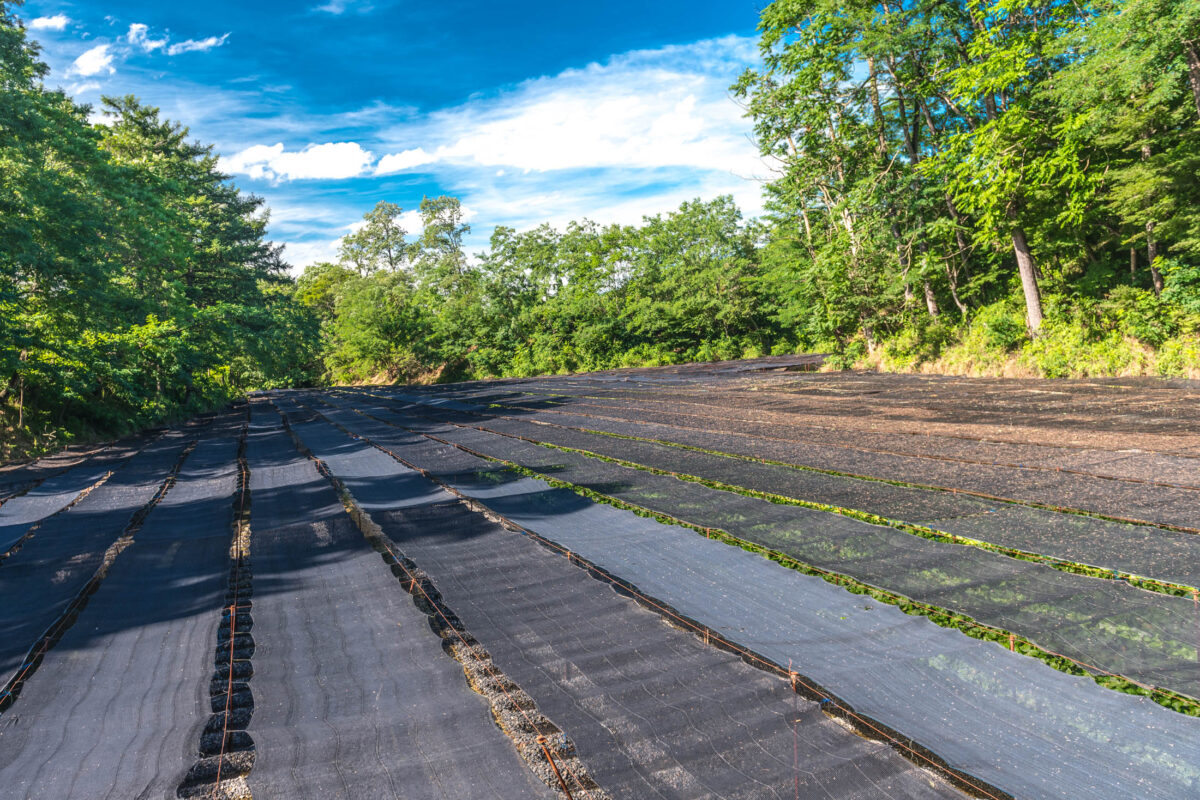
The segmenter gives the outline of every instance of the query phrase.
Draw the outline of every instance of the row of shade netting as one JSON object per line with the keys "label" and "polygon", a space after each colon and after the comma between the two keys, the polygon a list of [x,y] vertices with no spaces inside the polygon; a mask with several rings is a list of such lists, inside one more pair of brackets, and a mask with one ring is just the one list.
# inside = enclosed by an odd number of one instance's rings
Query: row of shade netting
{"label": "row of shade netting", "polygon": [[51,454],[26,462],[0,466],[0,508],[7,502],[28,492],[47,480],[79,465],[87,462],[113,449],[125,451],[136,450],[141,441],[141,437],[136,437],[104,446],[83,446],[69,447]]}
{"label": "row of shade netting", "polygon": [[868,416],[869,427],[847,426],[845,416],[819,413],[807,403],[763,404],[751,393],[657,391],[634,395],[598,392],[535,391],[531,388],[520,392],[491,389],[422,391],[424,399],[444,398],[500,405],[527,411],[569,412],[620,417],[629,414],[660,414],[659,421],[703,426],[706,430],[722,430],[888,454],[914,456],[1038,470],[1062,470],[1163,483],[1197,485],[1193,458],[1167,452],[1146,452],[1027,441],[1001,441],[957,435],[938,435],[906,431],[904,423],[892,427],[885,413]]}
{"label": "row of shade netting", "polygon": [[[996,435],[1015,435],[1002,428],[986,438],[973,416],[943,421],[943,431],[912,431],[913,421],[893,418],[883,408],[857,421],[837,403],[830,409],[808,396],[787,403],[763,402],[762,392],[722,391],[720,386],[701,392],[656,389],[652,392],[597,391],[554,385],[522,385],[519,392],[479,387],[470,391],[445,387],[421,393],[428,398],[447,397],[551,410],[618,411],[626,409],[678,415],[678,420],[703,420],[709,427],[742,424],[765,435],[802,439],[814,443],[934,458],[951,458],[987,464],[1016,464],[1031,468],[1057,468],[1164,482],[1195,482],[1195,477],[1183,452],[1189,452],[1187,440],[1159,442],[1153,451],[1118,449],[1117,453],[1097,443],[1089,445],[1056,440],[1051,434],[1043,440],[995,440]],[[976,435],[955,434],[945,424],[976,428]],[[1013,417],[1008,423],[1041,422]],[[1180,456],[1170,456],[1180,446]]]}
{"label": "row of shade netting", "polygon": [[795,375],[703,370],[685,367],[676,375],[666,376],[653,369],[635,373],[551,377],[435,387],[429,393],[510,390],[544,392],[559,397],[565,395],[711,404],[733,410],[773,411],[832,422],[868,415],[885,430],[957,435],[989,439],[1013,426],[1035,435],[1032,441],[1073,447],[1083,442],[1134,442],[1144,450],[1200,454],[1196,443],[1174,438],[1175,434],[1194,434],[1200,414],[1179,389],[1196,391],[1200,381],[1153,379],[1107,379],[1103,381],[986,380],[930,375],[868,374],[821,374]]}
{"label": "row of shade netting", "polygon": [[26,491],[9,499],[0,506],[0,558],[28,534],[31,525],[66,508],[86,491],[94,487],[111,472],[116,470],[139,449],[136,445],[108,447],[61,470],[48,475]]}
{"label": "row of shade netting", "polygon": [[978,622],[1024,636],[1046,649],[1098,669],[1195,697],[1200,697],[1200,612],[1194,600],[1144,591],[1116,581],[1094,579],[975,548],[921,538],[901,531],[822,511],[774,503],[596,459],[577,453],[551,449],[518,439],[441,421],[455,412],[418,406],[406,412],[386,411],[397,422],[589,490],[705,528],[714,528],[785,554],[811,566],[841,574],[924,603],[971,617]]}
{"label": "row of shade netting", "polygon": [[[776,460],[812,468],[951,489],[1134,520],[1194,529],[1200,516],[1200,491],[1195,490],[1197,459],[1178,455],[1004,445],[999,453],[991,443],[975,443],[971,448],[982,452],[962,453],[968,442],[951,437],[900,437],[909,441],[895,442],[896,435],[883,436],[866,432],[821,430],[789,421],[793,415],[776,413],[770,421],[743,420],[737,410],[716,406],[683,405],[659,397],[638,402],[570,398],[529,402],[502,401],[499,405],[549,421],[604,430],[610,425],[635,426],[618,431],[761,459]],[[479,401],[488,402],[494,399],[484,394]]]}
{"label": "row of shade netting", "polygon": [[26,663],[26,654],[65,611],[103,563],[107,549],[120,537],[137,512],[152,501],[191,440],[181,431],[171,431],[135,455],[106,482],[65,512],[42,519],[37,528],[13,554],[0,563],[0,686],[33,666]]}
{"label": "row of shade netting", "polygon": [[298,452],[273,406],[254,401],[246,452],[251,487],[250,540],[254,595],[253,712],[248,728],[257,752],[247,783],[255,797],[320,798],[548,798],[554,796],[532,774],[490,716],[487,706],[466,684],[461,666],[448,656],[422,613],[352,522],[333,487],[308,458]]}
{"label": "row of shade netting", "polygon": [[784,679],[752,667],[733,654],[705,646],[701,638],[663,624],[659,616],[584,575],[578,567],[527,537],[507,531],[466,507],[434,483],[376,449],[281,399],[294,431],[347,487],[404,554],[431,576],[447,605],[509,676],[565,734],[600,786],[612,797],[711,798],[791,797],[953,797],[959,794],[881,743],[857,737],[821,712],[820,703],[800,698]]}
{"label": "row of shade netting", "polygon": [[[227,573],[241,415],[218,419],[183,463],[171,488],[146,517],[130,545],[117,558],[76,621],[46,655],[40,667],[23,688],[19,700],[0,720],[0,796],[11,798],[88,798],[171,797],[192,762],[205,718],[214,644]],[[105,515],[90,513],[54,535],[60,545],[72,540],[78,546],[93,533],[109,540],[130,509],[112,496],[97,500],[116,510],[114,525],[105,524]],[[170,437],[127,466],[149,485],[164,479],[179,443]],[[19,601],[9,596],[8,565],[0,567],[1,607],[7,610]],[[22,581],[31,602],[55,605],[55,601]],[[126,481],[122,492],[134,504],[145,491]],[[64,567],[73,561],[62,552],[43,556]]]}
{"label": "row of shade netting", "polygon": [[812,577],[782,568],[754,554],[583,497],[516,474],[494,463],[382,420],[389,412],[335,397],[306,400],[330,420],[369,439],[519,525],[550,540],[637,587],[639,591],[778,664],[794,663],[795,669],[864,714],[914,738],[952,765],[1017,796],[1061,797],[1142,795],[1188,798],[1200,787],[1200,722],[1140,698],[1103,689],[1087,678],[1067,675],[990,643],[978,641]]}
{"label": "row of shade netting", "polygon": [[[498,399],[497,404],[523,409],[634,418],[731,433],[792,441],[810,445],[872,453],[883,456],[918,457],[931,460],[1023,470],[1032,473],[1065,473],[1151,483],[1157,485],[1199,488],[1200,479],[1195,475],[1196,457],[1168,452],[1145,452],[1099,447],[1064,446],[1047,443],[999,442],[982,439],[892,431],[864,430],[843,426],[843,417],[829,418],[797,411],[766,411],[728,406],[737,398],[710,398],[705,402],[664,397],[644,399],[534,396],[527,400],[519,398]],[[906,466],[912,462],[902,460],[894,463]],[[478,398],[491,402],[487,394]]]}
{"label": "row of shade netting", "polygon": [[798,500],[870,513],[894,520],[918,524],[936,531],[1066,561],[1189,586],[1200,586],[1200,535],[1150,526],[1121,523],[1095,517],[985,500],[958,493],[908,487],[720,455],[661,443],[604,435],[601,431],[626,437],[647,435],[638,424],[555,417],[533,418],[481,406],[452,401],[437,403],[438,408],[465,412],[454,417],[456,422],[632,462],[644,466]]}

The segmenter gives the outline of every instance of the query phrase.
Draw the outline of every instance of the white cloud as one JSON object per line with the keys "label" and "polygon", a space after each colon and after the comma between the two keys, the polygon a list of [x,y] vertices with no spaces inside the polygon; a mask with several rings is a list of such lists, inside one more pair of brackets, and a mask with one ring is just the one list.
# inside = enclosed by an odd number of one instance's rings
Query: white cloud
{"label": "white cloud", "polygon": [[71,20],[65,15],[60,13],[52,16],[35,18],[28,23],[29,30],[45,30],[60,31],[64,30]]}
{"label": "white cloud", "polygon": [[340,15],[344,13],[348,10],[352,10],[356,13],[367,13],[374,10],[374,4],[369,0],[332,0],[322,5],[316,6],[312,10],[316,12]]}
{"label": "white cloud", "polygon": [[149,29],[146,24],[139,23],[135,23],[130,25],[126,38],[128,43],[147,52],[151,52],[157,49],[160,49],[167,45],[168,41],[167,36],[160,39],[151,39],[148,34]]}
{"label": "white cloud", "polygon": [[362,174],[372,163],[374,156],[355,142],[341,142],[307,146],[304,150],[292,153],[282,152],[270,161],[271,169],[281,176],[293,179],[302,178],[318,178],[335,179],[352,177]]}
{"label": "white cloud", "polygon": [[448,116],[448,127],[463,132],[454,142],[437,148],[438,159],[474,162],[482,166],[507,167],[539,171],[597,167],[644,168],[683,166],[753,174],[759,170],[756,148],[744,138],[739,110],[722,95],[717,101],[697,95],[704,88],[695,76],[662,74],[647,91],[623,91],[619,84],[589,87],[578,93],[571,87],[546,87],[549,91],[528,91],[506,107],[483,110],[465,109]]}
{"label": "white cloud", "polygon": [[299,151],[287,152],[282,142],[271,146],[256,145],[221,160],[221,169],[234,174],[245,174],[254,179],[281,180],[308,179],[342,179],[355,177],[364,173],[374,161],[374,155],[353,141],[319,144],[311,144]]}
{"label": "white cloud", "polygon": [[93,108],[88,115],[88,123],[92,125],[103,125],[110,128],[115,122],[115,118],[106,114],[101,110]]}
{"label": "white cloud", "polygon": [[[454,194],[473,210],[475,227],[465,244],[472,253],[484,248],[495,224],[525,230],[546,221],[560,228],[585,217],[601,224],[638,224],[643,216],[671,212],[686,200],[730,194],[748,217],[762,213],[761,184],[746,177],[767,175],[752,138],[752,124],[728,95],[728,86],[758,58],[754,38],[728,37],[689,45],[616,55],[605,62],[530,80],[435,113],[376,104],[330,114],[318,114],[287,96],[264,95],[259,89],[200,87],[164,98],[164,112],[220,144],[223,171],[271,183],[257,188],[273,207],[270,229],[277,241],[289,244],[284,258],[297,267],[335,257],[341,237],[381,198],[414,209],[424,192]],[[416,170],[433,175],[432,181],[413,182],[383,177]],[[304,183],[305,179],[345,180],[332,192]],[[414,236],[419,230],[415,211],[406,211],[404,225]]]}
{"label": "white cloud", "polygon": [[375,175],[384,175],[436,162],[439,158],[429,154],[422,148],[418,147],[413,149],[403,151],[399,153],[385,155],[380,160],[375,170]]}
{"label": "white cloud", "polygon": [[319,262],[337,262],[341,238],[334,240],[322,240],[306,242],[284,242],[283,260],[292,267],[292,274],[298,276],[304,267]]}
{"label": "white cloud", "polygon": [[107,71],[110,74],[115,72],[115,68],[112,66],[113,56],[109,51],[109,45],[101,44],[89,49],[75,59],[68,73],[88,77]]}
{"label": "white cloud", "polygon": [[91,81],[74,84],[68,88],[68,93],[74,97],[77,97],[88,92],[97,90],[101,88],[101,84]]}
{"label": "white cloud", "polygon": [[473,245],[483,247],[493,226],[503,224],[519,230],[526,230],[544,223],[563,230],[569,222],[588,219],[601,225],[639,225],[644,217],[675,212],[682,203],[696,199],[710,200],[720,195],[731,195],[746,218],[762,215],[764,209],[760,183],[719,172],[694,173],[684,170],[675,170],[675,179],[656,186],[639,182],[636,173],[616,173],[580,180],[563,181],[552,173],[532,173],[524,179],[477,186],[463,193],[480,219],[486,221],[486,227],[473,232]]}
{"label": "white cloud", "polygon": [[440,162],[534,171],[573,169],[686,167],[721,171],[746,177],[763,175],[765,170],[750,135],[751,126],[728,94],[728,85],[755,57],[752,39],[732,36],[683,46],[622,54],[606,62],[524,82],[512,90],[429,115],[424,121],[394,130],[396,137],[421,145],[382,158],[379,174]]}
{"label": "white cloud", "polygon": [[[414,236],[419,236],[423,229],[423,223],[419,209],[411,209],[403,212],[398,217],[397,222],[410,238]],[[464,218],[467,218],[467,209],[463,207]]]}
{"label": "white cloud", "polygon": [[225,44],[230,34],[226,33],[220,37],[213,36],[200,40],[188,40],[171,45],[166,49],[166,53],[172,56],[188,52],[201,51],[207,51]]}

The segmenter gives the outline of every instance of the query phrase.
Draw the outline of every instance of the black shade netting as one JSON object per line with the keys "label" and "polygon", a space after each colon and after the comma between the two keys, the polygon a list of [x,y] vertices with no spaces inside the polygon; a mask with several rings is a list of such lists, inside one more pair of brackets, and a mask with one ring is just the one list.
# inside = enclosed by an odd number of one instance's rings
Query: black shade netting
{"label": "black shade netting", "polygon": [[[661,402],[657,408],[571,406],[568,410],[533,409],[523,412],[538,420],[620,434],[669,441],[715,451],[844,473],[948,489],[958,489],[1008,499],[1194,529],[1200,516],[1200,490],[1102,478],[1056,470],[1055,457],[1068,469],[1086,470],[1090,467],[1075,462],[1084,457],[1073,451],[1039,452],[1013,465],[959,460],[930,452],[935,446],[960,440],[935,436],[923,455],[907,455],[850,444],[831,444],[815,440],[808,430],[797,431],[787,424],[738,421],[714,408],[713,416],[684,415],[665,408],[669,405]],[[1195,459],[1163,454],[1124,455],[1092,451],[1095,474],[1195,485],[1198,464]]]}
{"label": "black shade netting", "polygon": [[119,538],[139,510],[151,502],[190,441],[181,431],[173,431],[151,444],[125,463],[108,481],[63,513],[47,518],[14,554],[0,563],[0,681],[5,681],[21,670],[26,655],[95,574],[104,561],[106,551]]}
{"label": "black shade netting", "polygon": [[12,498],[0,505],[0,554],[5,553],[25,535],[31,525],[63,509],[78,498],[81,493],[97,484],[111,471],[117,469],[138,450],[135,446],[114,446],[105,449],[68,467],[49,475],[23,494]]}
{"label": "black shade netting", "polygon": [[[341,478],[405,555],[430,575],[448,606],[503,670],[568,736],[596,780],[612,797],[713,798],[792,797],[798,782],[802,796],[863,797],[953,797],[959,794],[896,755],[888,746],[857,737],[821,713],[817,703],[802,700],[777,676],[752,668],[733,655],[703,645],[697,637],[663,624],[661,618],[586,576],[562,558],[472,512],[432,482],[324,422],[292,422],[301,439]],[[291,419],[305,419],[305,413],[281,403]]]}
{"label": "black shade netting", "polygon": [[1090,678],[1067,675],[989,642],[979,641],[810,576],[783,569],[758,555],[548,486],[544,481],[524,478],[477,457],[355,412],[350,404],[334,396],[333,407],[312,401],[329,419],[389,449],[509,519],[607,570],[646,594],[779,664],[795,663],[796,670],[840,697],[857,710],[911,737],[957,767],[1019,797],[1126,796],[1191,797],[1200,785],[1200,722],[1146,700],[1098,687]]}
{"label": "black shade netting", "polygon": [[454,397],[463,402],[501,406],[516,413],[545,411],[630,419],[698,427],[705,430],[731,432],[816,444],[938,459],[953,459],[1001,466],[1080,471],[1108,477],[1197,485],[1196,459],[1164,453],[1125,450],[1113,451],[1075,446],[996,441],[958,436],[932,436],[926,433],[865,430],[837,426],[838,420],[812,415],[806,406],[778,409],[747,406],[728,397],[706,395],[638,398],[500,394],[476,392],[459,394]]}
{"label": "black shade netting", "polygon": [[511,461],[544,475],[705,528],[714,528],[785,554],[811,566],[834,572],[1029,638],[1043,648],[1095,668],[1200,698],[1200,612],[1192,600],[1139,590],[1120,582],[1089,578],[970,547],[934,541],[838,515],[753,498],[503,436],[431,421],[428,417],[382,411],[400,423],[423,430],[492,457]]}
{"label": "black shade netting", "polygon": [[50,652],[22,690],[19,700],[0,720],[0,796],[7,798],[170,798],[191,764],[203,724],[208,716],[213,647],[229,566],[240,425],[227,418],[215,424],[184,463],[174,486],[146,517],[133,542],[118,558],[80,616]]}
{"label": "black shade netting", "polygon": [[251,480],[251,555],[254,571],[254,707],[249,729],[258,753],[247,783],[255,796],[298,798],[479,798],[552,797],[521,761],[513,745],[493,723],[486,701],[467,686],[461,666],[446,654],[428,621],[350,520],[332,487],[310,460],[299,454],[280,425],[280,417],[264,403],[255,403],[247,451]]}
{"label": "black shade netting", "polygon": [[1093,517],[989,501],[958,494],[906,487],[733,458],[666,445],[481,414],[409,407],[407,411],[466,425],[619,459],[648,467],[804,501],[871,513],[890,519],[922,525],[938,531],[1068,561],[1191,586],[1200,586],[1200,535],[1111,521]]}

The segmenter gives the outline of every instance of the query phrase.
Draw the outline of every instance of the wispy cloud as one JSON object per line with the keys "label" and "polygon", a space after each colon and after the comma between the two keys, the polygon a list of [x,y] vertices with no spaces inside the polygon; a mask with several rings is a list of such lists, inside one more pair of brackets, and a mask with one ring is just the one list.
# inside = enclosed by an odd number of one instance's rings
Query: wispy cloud
{"label": "wispy cloud", "polygon": [[[423,115],[407,114],[404,123],[388,125],[387,116],[400,110],[371,109],[313,122],[333,127],[364,127],[362,141],[373,150],[384,152],[372,174],[386,175],[404,171],[487,167],[492,174],[505,169],[542,172],[575,169],[655,169],[677,167],[719,171],[743,177],[761,176],[765,171],[742,110],[729,98],[727,86],[756,57],[752,39],[734,36],[682,46],[622,54],[607,62],[532,80],[496,94]],[[287,173],[276,170],[276,178],[287,179]]]}
{"label": "wispy cloud", "polygon": [[126,37],[126,41],[135,47],[147,52],[152,52],[167,45],[169,39],[165,36],[157,39],[150,38],[148,25],[141,23],[135,23],[130,25]]}
{"label": "wispy cloud", "polygon": [[226,33],[220,36],[212,36],[199,40],[187,40],[169,45],[166,50],[167,54],[172,56],[189,52],[201,52],[213,49],[221,46],[225,44],[231,33]]}
{"label": "wispy cloud", "polygon": [[38,17],[28,22],[28,26],[31,30],[54,31],[63,31],[72,20],[62,13],[51,16]]}
{"label": "wispy cloud", "polygon": [[74,84],[67,89],[71,95],[77,97],[99,89],[101,88],[101,84],[93,81],[87,81]]}
{"label": "wispy cloud", "polygon": [[[339,240],[380,199],[415,208],[423,194],[455,194],[474,212],[474,229],[466,244],[471,251],[483,250],[495,224],[525,229],[547,221],[559,227],[585,217],[602,224],[639,222],[644,215],[669,212],[686,200],[731,194],[749,217],[762,212],[759,177],[766,175],[742,109],[729,97],[728,88],[742,70],[758,62],[754,38],[732,37],[620,54],[599,62],[484,92],[452,107],[429,111],[378,101],[339,109],[302,104],[304,94],[264,92],[264,78],[219,84],[189,82],[183,70],[166,85],[130,64],[120,77],[132,80],[129,90],[146,94],[168,117],[186,122],[198,138],[216,143],[223,171],[236,175],[241,186],[265,197],[272,210],[270,235],[288,247],[284,258],[297,267],[335,257]],[[99,56],[118,57],[98,70],[96,80],[116,63],[146,49],[138,42],[168,39],[166,31],[133,29]],[[240,66],[243,75],[256,74],[253,64]],[[169,42],[146,53],[166,54]]]}
{"label": "wispy cloud", "polygon": [[112,64],[114,56],[110,51],[110,44],[100,44],[89,49],[76,58],[68,72],[74,75],[89,77],[105,72],[111,74],[116,71]]}
{"label": "wispy cloud", "polygon": [[369,0],[329,0],[331,1],[315,7],[312,10],[316,12],[337,15],[341,15],[349,11],[356,13],[367,13],[375,9],[375,4]]}
{"label": "wispy cloud", "polygon": [[413,149],[393,154],[385,155],[379,162],[375,170],[375,175],[384,175],[402,171],[433,163],[439,160],[439,156],[429,154],[422,148],[418,147]]}
{"label": "wispy cloud", "polygon": [[[170,45],[168,35],[152,36],[148,24],[134,23],[129,26],[128,31],[114,42],[97,44],[76,57],[65,71],[65,76],[93,77],[105,74],[111,75],[116,72],[115,62],[123,63],[137,51],[151,54],[157,51],[172,55],[198,51],[207,51],[226,43],[230,35],[214,36],[199,40],[186,40]],[[81,93],[94,88],[94,84],[87,82],[75,83],[72,94]],[[67,20],[63,15],[47,19],[56,20],[60,17]]]}

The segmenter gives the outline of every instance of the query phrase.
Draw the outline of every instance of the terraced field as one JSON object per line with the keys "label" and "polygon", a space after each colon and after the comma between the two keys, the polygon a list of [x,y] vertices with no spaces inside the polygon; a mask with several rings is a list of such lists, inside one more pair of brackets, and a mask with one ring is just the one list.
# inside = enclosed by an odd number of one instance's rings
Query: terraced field
{"label": "terraced field", "polygon": [[1200,385],[1142,380],[1052,382],[813,372],[815,357],[786,358],[471,384],[277,392],[174,429],[0,471],[0,798],[553,798],[1198,797],[1200,781]]}

